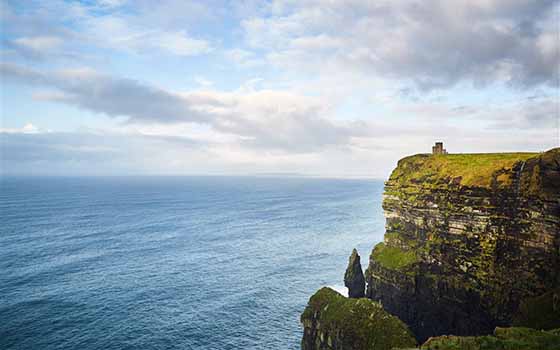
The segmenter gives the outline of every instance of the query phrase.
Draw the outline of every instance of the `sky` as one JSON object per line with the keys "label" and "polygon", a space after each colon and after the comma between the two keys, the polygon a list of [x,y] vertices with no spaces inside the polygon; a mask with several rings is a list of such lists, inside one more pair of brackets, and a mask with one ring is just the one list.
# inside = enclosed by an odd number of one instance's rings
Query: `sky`
{"label": "sky", "polygon": [[353,0],[192,1],[185,0],[0,1],[1,173],[19,175],[236,175],[295,174],[309,176],[386,178],[402,156],[430,152],[434,141],[443,141],[449,153],[543,151],[560,145],[560,1],[552,0],[383,0],[375,1]]}

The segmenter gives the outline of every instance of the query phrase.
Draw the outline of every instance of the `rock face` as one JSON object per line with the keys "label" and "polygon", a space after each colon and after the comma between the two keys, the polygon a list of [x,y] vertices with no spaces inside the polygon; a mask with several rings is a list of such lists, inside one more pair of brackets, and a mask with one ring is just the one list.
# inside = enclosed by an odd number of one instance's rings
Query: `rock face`
{"label": "rock face", "polygon": [[355,299],[347,298],[329,288],[322,288],[311,297],[307,306],[301,317],[301,321],[304,327],[304,333],[301,346],[302,350],[344,350],[348,349],[387,350],[397,348],[410,348],[416,346],[416,341],[412,334],[405,324],[397,318],[389,314],[377,303],[365,298]]}
{"label": "rock face", "polygon": [[520,312],[527,318],[534,314],[519,307],[533,298],[549,293],[560,285],[560,149],[554,149],[544,153],[419,155],[402,158],[386,183],[383,205],[386,218],[386,233],[383,241],[374,248],[366,271],[367,297],[380,302],[387,311],[403,320],[411,329],[420,341],[442,334],[471,335],[491,334],[496,326],[509,326]]}
{"label": "rock face", "polygon": [[517,313],[514,318],[513,325],[538,329],[560,329],[560,288],[546,293],[537,297],[525,299],[520,305]]}
{"label": "rock face", "polygon": [[345,273],[344,279],[344,283],[348,290],[348,296],[351,298],[361,298],[365,296],[365,280],[360,261],[360,257],[356,249],[353,249],[352,253],[349,259],[349,263]]}

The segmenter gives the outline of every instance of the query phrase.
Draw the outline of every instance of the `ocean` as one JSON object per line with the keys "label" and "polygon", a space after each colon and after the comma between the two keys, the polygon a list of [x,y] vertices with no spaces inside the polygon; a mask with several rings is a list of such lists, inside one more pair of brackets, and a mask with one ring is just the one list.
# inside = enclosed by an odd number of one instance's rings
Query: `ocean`
{"label": "ocean", "polygon": [[275,349],[299,349],[302,332],[299,317],[311,295],[323,285],[343,289],[343,276],[352,248],[358,248],[364,269],[373,245],[383,239],[384,225],[381,203],[383,181],[277,177],[2,177],[0,191],[0,349]]}

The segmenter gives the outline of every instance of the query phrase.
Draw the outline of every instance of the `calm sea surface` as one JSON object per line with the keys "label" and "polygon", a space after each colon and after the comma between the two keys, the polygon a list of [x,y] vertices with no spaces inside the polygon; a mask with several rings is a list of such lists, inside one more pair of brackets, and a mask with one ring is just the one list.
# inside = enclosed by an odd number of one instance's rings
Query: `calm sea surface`
{"label": "calm sea surface", "polygon": [[383,183],[379,181],[250,177],[118,177],[96,178],[7,178],[0,179],[0,349],[298,349],[302,331],[299,316],[313,292],[324,285],[340,287],[348,257],[353,247],[358,247],[364,267],[373,245],[382,239],[384,228],[381,200]]}

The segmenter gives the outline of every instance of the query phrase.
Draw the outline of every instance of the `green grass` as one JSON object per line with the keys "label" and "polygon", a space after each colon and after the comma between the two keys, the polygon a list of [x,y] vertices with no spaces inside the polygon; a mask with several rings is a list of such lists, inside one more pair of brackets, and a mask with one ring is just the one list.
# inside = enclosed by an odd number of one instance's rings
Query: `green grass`
{"label": "green grass", "polygon": [[473,336],[469,337],[449,336],[443,336],[432,338],[422,345],[421,350],[547,350],[560,349],[560,337],[555,333],[520,327],[512,327],[510,328],[496,328],[493,336]]}
{"label": "green grass", "polygon": [[495,173],[498,180],[506,185],[511,182],[511,177],[501,172],[511,171],[515,164],[517,163],[539,155],[539,153],[482,153],[480,154],[458,154],[434,155],[420,154],[404,158],[400,160],[397,167],[390,176],[390,180],[403,184],[404,183],[415,182],[433,184],[446,184],[454,182],[463,186],[481,187],[490,188]]}
{"label": "green grass", "polygon": [[405,251],[399,248],[395,247],[388,246],[382,242],[376,245],[372,253],[373,259],[384,267],[390,269],[395,270],[399,270],[418,261],[418,257],[416,255],[413,251]]}

